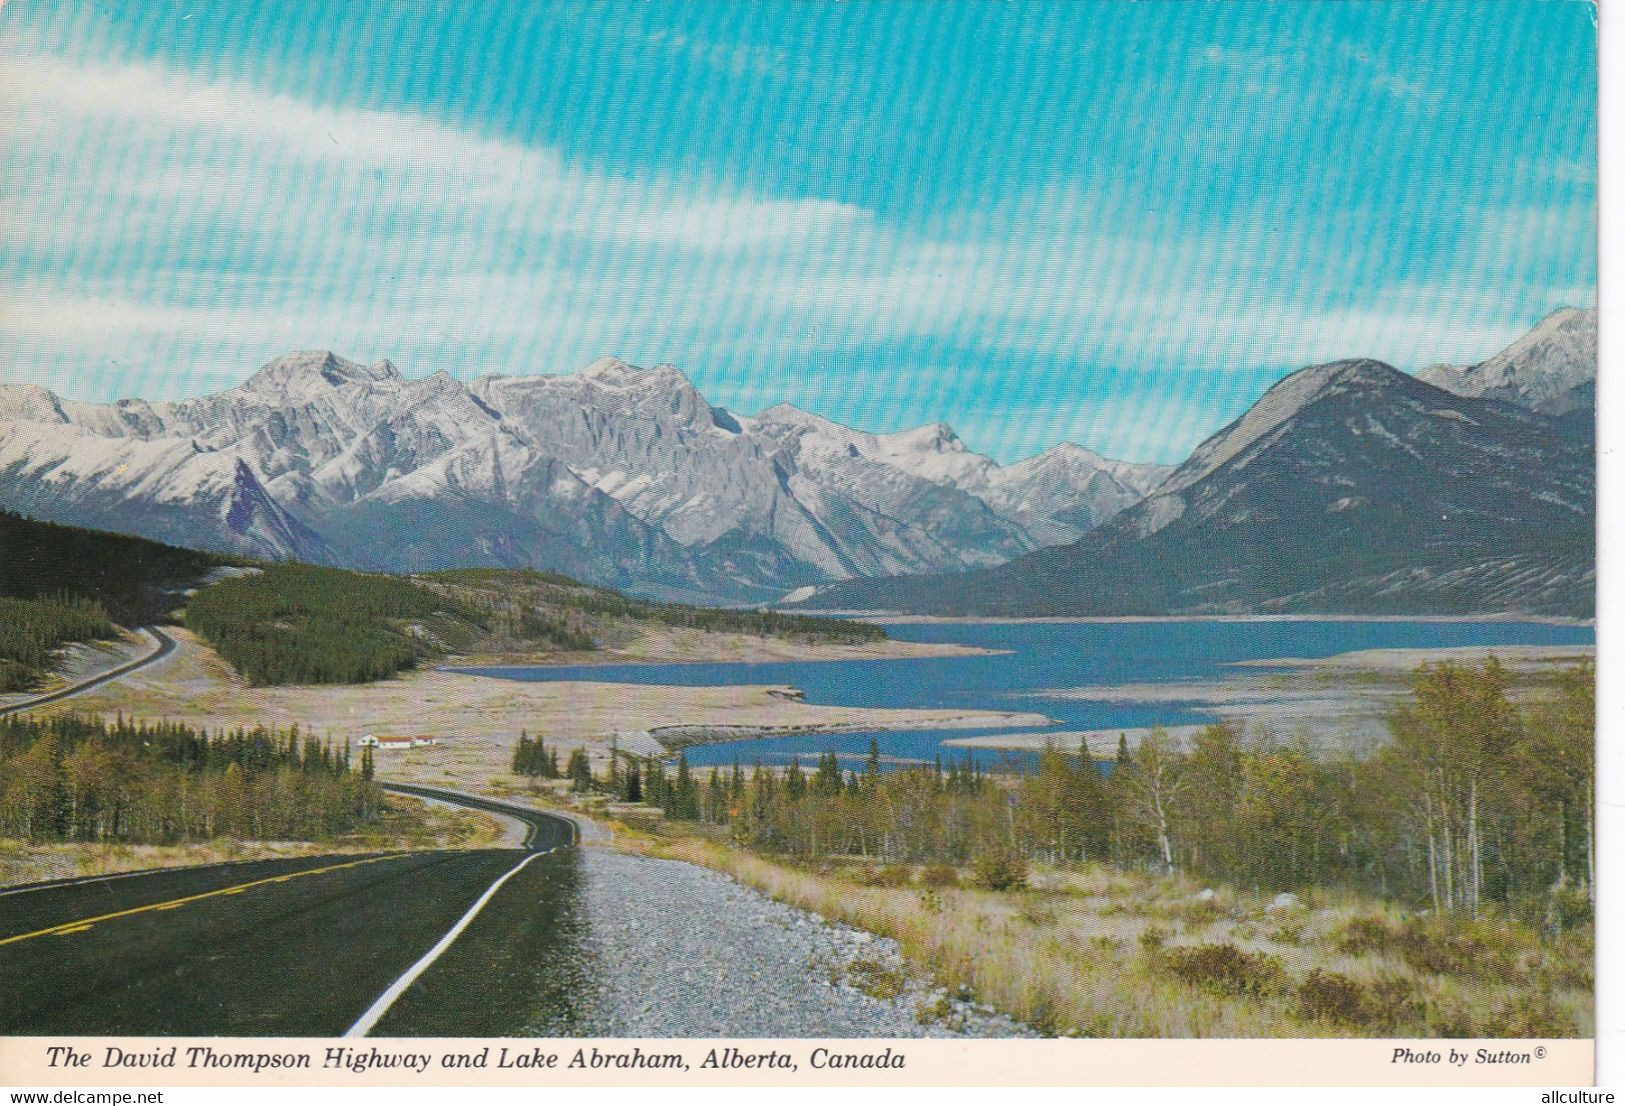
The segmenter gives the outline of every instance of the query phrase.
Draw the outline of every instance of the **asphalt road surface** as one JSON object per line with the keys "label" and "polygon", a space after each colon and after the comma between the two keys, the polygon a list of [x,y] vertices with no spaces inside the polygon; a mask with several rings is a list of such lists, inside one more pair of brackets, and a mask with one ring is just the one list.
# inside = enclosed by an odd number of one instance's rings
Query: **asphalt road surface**
{"label": "asphalt road surface", "polygon": [[531,827],[523,849],[439,850],[250,861],[52,883],[0,891],[0,1035],[205,1035],[334,1036],[352,1034],[461,1036],[569,1032],[572,980],[582,969],[576,951],[574,826],[565,819],[440,791],[402,786],[397,789],[509,814]]}
{"label": "asphalt road surface", "polygon": [[0,708],[0,716],[23,711],[71,697],[121,677],[164,658],[176,649],[176,641],[154,625],[142,628],[157,640],[159,648],[139,658],[52,692],[32,697]]}

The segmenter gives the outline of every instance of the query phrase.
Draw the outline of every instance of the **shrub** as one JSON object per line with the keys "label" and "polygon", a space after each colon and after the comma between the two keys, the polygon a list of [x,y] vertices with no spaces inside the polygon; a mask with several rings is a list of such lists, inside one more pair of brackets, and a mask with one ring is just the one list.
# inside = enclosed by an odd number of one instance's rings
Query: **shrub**
{"label": "shrub", "polygon": [[1177,904],[1170,912],[1173,919],[1183,926],[1192,929],[1200,929],[1218,920],[1223,914],[1215,899],[1197,899]]}
{"label": "shrub", "polygon": [[1475,1019],[1470,1008],[1458,1001],[1443,1001],[1426,1011],[1426,1036],[1450,1039],[1470,1039],[1485,1035],[1484,1030]]}
{"label": "shrub", "polygon": [[1471,977],[1505,978],[1515,974],[1516,965],[1513,961],[1508,942],[1482,924],[1466,921],[1450,923],[1412,919],[1402,925],[1394,935],[1395,947],[1407,965],[1422,973]]}
{"label": "shrub", "polygon": [[901,995],[907,989],[907,979],[902,973],[873,960],[859,959],[847,964],[845,971],[846,982],[855,989],[871,997],[884,1001],[889,1001]]}
{"label": "shrub", "polygon": [[1548,903],[1547,914],[1548,925],[1555,931],[1560,932],[1582,929],[1591,924],[1593,917],[1592,903],[1584,886],[1564,882],[1552,890]]}
{"label": "shrub", "polygon": [[1154,956],[1160,953],[1170,936],[1168,930],[1156,925],[1151,925],[1139,933],[1138,940],[1142,950],[1149,956]]}
{"label": "shrub", "polygon": [[973,868],[975,882],[983,888],[994,891],[1018,890],[1025,887],[1028,880],[1028,867],[1025,859],[1016,853],[1000,851],[986,854],[976,859]]}
{"label": "shrub", "polygon": [[1283,923],[1270,930],[1266,935],[1268,940],[1278,944],[1295,945],[1302,944],[1305,936],[1305,927],[1299,923]]}
{"label": "shrub", "polygon": [[1223,994],[1260,996],[1279,989],[1283,974],[1280,962],[1273,956],[1247,952],[1228,943],[1164,949],[1158,959],[1163,970],[1186,983]]}
{"label": "shrub", "polygon": [[1537,991],[1523,993],[1513,996],[1496,1009],[1488,1028],[1494,1035],[1512,1038],[1542,1038],[1549,1039],[1573,1037],[1579,1034],[1573,1018],[1560,1008],[1549,993]]}
{"label": "shrub", "polygon": [[894,888],[904,886],[911,882],[912,873],[910,867],[899,865],[884,865],[873,873],[872,885],[881,887]]}
{"label": "shrub", "polygon": [[917,1001],[915,1009],[915,1020],[922,1025],[942,1025],[953,1031],[963,1030],[965,1019],[945,992],[939,992]]}
{"label": "shrub", "polygon": [[920,882],[927,887],[939,888],[956,887],[960,881],[958,870],[952,866],[943,864],[933,864],[924,868],[920,876]]}
{"label": "shrub", "polygon": [[1423,1022],[1426,1011],[1425,1003],[1417,996],[1410,980],[1399,976],[1383,975],[1369,984],[1368,997],[1373,1022],[1394,1031]]}
{"label": "shrub", "polygon": [[1335,938],[1335,945],[1345,953],[1383,952],[1397,954],[1408,966],[1423,974],[1469,977],[1505,977],[1515,974],[1518,966],[1511,955],[1511,941],[1487,924],[1466,919],[1410,918],[1397,926],[1389,926],[1377,917],[1354,918],[1344,925]]}
{"label": "shrub", "polygon": [[1297,996],[1299,1014],[1307,1020],[1330,1022],[1345,1025],[1362,1025],[1370,1019],[1366,990],[1359,982],[1341,974],[1315,969],[1298,985]]}
{"label": "shrub", "polygon": [[906,866],[892,865],[877,866],[862,866],[851,870],[848,877],[854,882],[863,886],[893,888],[904,886],[910,882],[911,871]]}
{"label": "shrub", "polygon": [[1541,958],[1531,975],[1557,989],[1593,990],[1595,983],[1595,966],[1596,962],[1594,930],[1588,926],[1581,929],[1562,932],[1544,946]]}
{"label": "shrub", "polygon": [[1394,934],[1382,919],[1368,916],[1352,918],[1342,926],[1335,936],[1336,947],[1344,953],[1358,954],[1383,951],[1389,948]]}
{"label": "shrub", "polygon": [[1022,920],[1033,926],[1042,928],[1055,926],[1059,919],[1054,911],[1040,903],[1028,900],[1022,903],[1019,913]]}

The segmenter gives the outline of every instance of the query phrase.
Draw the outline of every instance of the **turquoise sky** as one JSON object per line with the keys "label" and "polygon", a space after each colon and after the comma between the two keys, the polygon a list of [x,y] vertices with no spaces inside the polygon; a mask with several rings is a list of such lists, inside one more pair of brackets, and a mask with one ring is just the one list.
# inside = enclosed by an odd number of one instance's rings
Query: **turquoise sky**
{"label": "turquoise sky", "polygon": [[749,413],[783,399],[873,431],[945,419],[973,446],[1007,462],[1067,438],[1122,458],[1176,461],[1291,368],[1347,355],[1375,355],[1405,368],[1487,357],[1555,307],[1594,302],[1595,11],[1577,0],[1446,3],[633,3],[16,3],[1,8],[0,375],[84,399],[173,398],[228,387],[281,351],[327,347],[356,359],[392,358],[408,375],[569,372],[604,354],[680,365],[713,401]]}

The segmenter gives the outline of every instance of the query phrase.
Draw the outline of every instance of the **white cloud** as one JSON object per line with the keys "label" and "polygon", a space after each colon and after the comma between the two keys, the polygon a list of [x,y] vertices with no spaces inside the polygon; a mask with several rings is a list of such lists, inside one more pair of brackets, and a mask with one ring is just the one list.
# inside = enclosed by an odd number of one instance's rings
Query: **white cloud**
{"label": "white cloud", "polygon": [[[622,175],[579,167],[555,151],[468,132],[447,122],[399,112],[333,107],[145,65],[77,64],[42,55],[10,58],[0,120],[8,138],[0,209],[14,260],[0,285],[0,316],[13,365],[177,364],[215,379],[224,365],[252,366],[290,348],[332,347],[358,358],[392,357],[410,371],[568,371],[607,351],[641,361],[750,362],[771,373],[773,358],[925,339],[958,348],[1089,359],[1122,366],[1296,364],[1363,353],[1409,365],[1483,357],[1514,328],[1523,287],[1470,313],[1444,295],[1379,297],[1375,286],[1356,286],[1367,305],[1340,311],[1281,277],[1301,270],[1317,243],[1267,212],[1234,225],[1189,229],[1170,216],[1147,220],[1074,190],[1008,198],[991,210],[942,214],[932,230],[897,228],[865,209],[822,197],[780,198],[713,181],[668,174]],[[1572,239],[1573,216],[1534,210],[1483,215],[1484,240],[1468,260],[1512,273],[1521,254]],[[1361,280],[1358,258],[1328,255],[1335,279]]]}

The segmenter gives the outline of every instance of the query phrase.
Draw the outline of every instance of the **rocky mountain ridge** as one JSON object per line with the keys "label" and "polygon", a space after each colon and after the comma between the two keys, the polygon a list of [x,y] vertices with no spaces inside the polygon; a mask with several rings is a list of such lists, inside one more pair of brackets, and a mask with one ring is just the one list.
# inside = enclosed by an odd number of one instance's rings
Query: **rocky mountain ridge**
{"label": "rocky mountain ridge", "polygon": [[1374,360],[1358,359],[1305,368],[1278,382],[1246,412],[1203,443],[1146,497],[1071,543],[1039,550],[1003,565],[954,577],[870,579],[826,586],[795,597],[807,607],[991,615],[1146,615],[1292,612],[1446,614],[1526,613],[1589,617],[1594,609],[1595,458],[1586,399],[1595,379],[1594,340],[1574,335],[1586,315],[1558,313],[1500,356],[1445,379],[1466,394],[1446,390]]}
{"label": "rocky mountain ridge", "polygon": [[387,360],[366,366],[319,350],[276,358],[234,389],[178,402],[77,403],[35,386],[0,386],[0,503],[47,518],[120,529],[183,544],[383,570],[411,571],[465,565],[531,565],[662,596],[759,601],[799,586],[865,575],[949,571],[993,565],[1057,541],[1071,540],[1136,500],[1168,470],[1107,460],[1069,444],[1007,468],[973,452],[941,423],[892,435],[870,435],[782,405],[748,418],[714,406],[672,365],[641,369],[607,357],[570,376],[484,377],[466,385],[443,372],[409,381]]}

